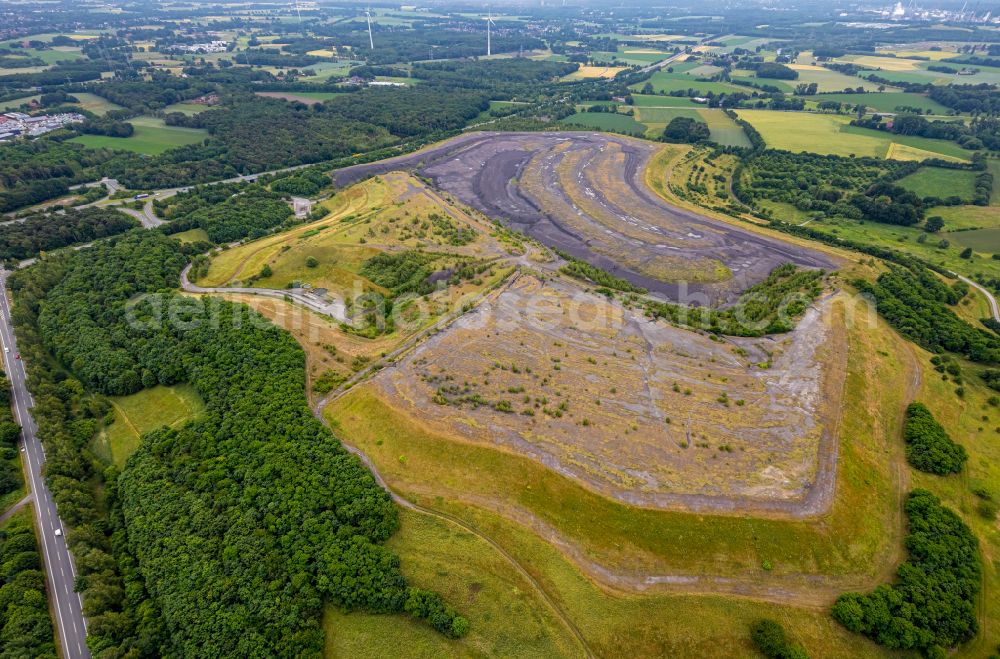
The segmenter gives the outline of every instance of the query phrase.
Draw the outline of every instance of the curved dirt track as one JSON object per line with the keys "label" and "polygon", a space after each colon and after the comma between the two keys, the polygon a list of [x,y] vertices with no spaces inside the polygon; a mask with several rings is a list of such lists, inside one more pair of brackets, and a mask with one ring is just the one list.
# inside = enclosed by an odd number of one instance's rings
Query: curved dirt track
{"label": "curved dirt track", "polygon": [[820,252],[780,241],[668,204],[649,189],[644,180],[647,164],[660,147],[653,143],[611,134],[583,132],[519,133],[483,132],[464,135],[414,154],[334,171],[334,183],[344,187],[373,175],[404,169],[430,179],[436,187],[508,226],[669,299],[696,305],[721,304],[733,301],[743,290],[763,280],[774,267],[789,262],[808,268],[831,268],[836,265]]}

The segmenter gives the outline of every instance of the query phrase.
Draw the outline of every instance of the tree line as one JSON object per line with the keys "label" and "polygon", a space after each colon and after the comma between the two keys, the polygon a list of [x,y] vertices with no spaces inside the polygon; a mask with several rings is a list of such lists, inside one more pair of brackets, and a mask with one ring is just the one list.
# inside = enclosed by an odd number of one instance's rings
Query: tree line
{"label": "tree line", "polygon": [[0,611],[0,645],[3,657],[30,657],[40,659],[55,659],[57,655],[47,601],[45,577],[29,508],[25,508],[8,521],[0,530]]}
{"label": "tree line", "polygon": [[852,282],[859,290],[872,296],[877,305],[878,313],[905,337],[932,352],[954,352],[971,360],[985,364],[1000,364],[1000,336],[972,326],[957,316],[951,308],[963,297],[968,287],[960,282],[948,287],[932,272],[920,264],[912,263],[908,266],[888,263],[888,269],[873,282],[859,279]]}

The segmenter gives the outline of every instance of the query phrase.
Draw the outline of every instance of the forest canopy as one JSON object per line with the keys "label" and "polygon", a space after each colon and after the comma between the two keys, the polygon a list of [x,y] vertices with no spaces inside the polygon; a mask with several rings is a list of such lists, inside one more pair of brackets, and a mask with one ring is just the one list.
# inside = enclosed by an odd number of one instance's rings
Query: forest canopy
{"label": "forest canopy", "polygon": [[454,637],[466,634],[469,624],[435,593],[409,587],[399,571],[399,560],[381,545],[399,527],[394,505],[358,459],[347,452],[312,414],[305,396],[303,352],[293,338],[243,306],[208,298],[182,298],[171,292],[186,261],[175,242],[156,232],[136,231],[69,256],[59,271],[48,281],[21,280],[19,289],[43,289],[37,322],[43,344],[91,390],[110,395],[128,394],[156,384],[191,383],[206,403],[206,412],[183,426],[149,433],[110,488],[126,527],[128,553],[138,563],[148,594],[161,614],[173,648],[178,654],[262,656],[318,654],[322,647],[321,613],[323,601],[376,612],[407,612],[426,621],[443,634]]}

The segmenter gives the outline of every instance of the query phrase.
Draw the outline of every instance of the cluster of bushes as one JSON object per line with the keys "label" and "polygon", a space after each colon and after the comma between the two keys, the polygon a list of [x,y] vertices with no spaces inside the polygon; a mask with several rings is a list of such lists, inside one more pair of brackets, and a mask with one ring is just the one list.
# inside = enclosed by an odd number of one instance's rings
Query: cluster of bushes
{"label": "cluster of bushes", "polygon": [[964,295],[967,288],[961,281],[950,287],[941,282],[931,271],[919,264],[913,263],[908,266],[889,264],[889,270],[879,276],[874,283],[858,279],[853,283],[858,289],[874,297],[878,312],[899,332],[922,347],[933,352],[953,352],[964,356],[971,360],[986,364],[1000,363],[1000,337],[990,332],[973,327],[957,316],[950,306],[956,304]]}
{"label": "cluster of bushes", "polygon": [[408,292],[417,292],[426,288],[427,281],[433,272],[431,265],[440,255],[414,250],[409,250],[398,254],[381,253],[374,256],[363,263],[357,274],[368,279],[377,285],[387,289],[395,296]]}
{"label": "cluster of bushes", "polygon": [[936,420],[926,406],[921,403],[914,402],[907,407],[903,431],[903,435],[906,446],[906,457],[910,465],[921,471],[941,475],[960,472],[968,457],[964,447],[954,442],[944,429]]}
{"label": "cluster of bushes", "polygon": [[635,286],[625,279],[616,276],[600,268],[591,265],[560,250],[556,250],[559,256],[568,262],[559,271],[575,278],[591,282],[603,288],[625,292],[643,294],[647,293],[647,289]]}
{"label": "cluster of bushes", "polygon": [[774,269],[764,281],[747,289],[734,305],[721,309],[705,307],[688,307],[671,303],[651,301],[646,303],[646,314],[652,318],[662,318],[676,324],[698,328],[721,335],[754,337],[787,332],[794,328],[795,321],[821,292],[824,272],[819,270],[798,270],[794,264],[785,264]]}
{"label": "cluster of bushes", "polygon": [[897,568],[897,581],[890,585],[881,585],[869,594],[847,593],[839,597],[832,610],[833,616],[849,630],[866,635],[876,642],[892,649],[919,649],[931,656],[945,656],[945,650],[971,639],[977,633],[976,599],[981,586],[981,563],[977,539],[960,518],[929,491],[917,489],[909,494],[904,508],[910,527],[905,543],[909,558]]}
{"label": "cluster of bushes", "polygon": [[54,659],[57,655],[46,596],[45,576],[41,569],[41,560],[36,541],[30,510],[26,508],[10,519],[0,531],[0,637],[0,646],[5,657],[25,657]]}
{"label": "cluster of bushes", "polygon": [[763,619],[756,622],[751,628],[751,638],[756,648],[761,654],[769,659],[808,659],[808,654],[801,648],[793,644],[787,639],[783,627],[775,621],[767,619]]}
{"label": "cluster of bushes", "polygon": [[83,209],[66,209],[62,214],[50,213],[39,213],[30,215],[20,221],[8,222],[0,225],[0,260],[20,260],[36,256],[41,252],[88,242],[100,238],[120,234],[139,225],[137,220],[114,209],[92,207]]}
{"label": "cluster of bushes", "polygon": [[[158,232],[135,232],[16,274],[20,334],[36,354],[30,363],[40,427],[49,455],[48,476],[77,559],[86,615],[91,622],[88,641],[94,655],[237,654],[248,656],[313,655],[322,652],[322,603],[377,612],[411,612],[452,638],[467,632],[469,623],[434,594],[409,587],[399,571],[398,559],[381,545],[398,527],[395,508],[358,459],[346,452],[312,414],[305,396],[303,351],[291,337],[242,306],[218,300],[182,298],[164,290],[175,287],[184,260],[176,243]],[[103,472],[87,447],[108,407],[86,393],[128,394],[153,384],[192,383],[207,405],[204,414],[178,428],[163,428],[147,435],[120,475],[112,467]],[[93,482],[102,478],[111,516],[107,520],[93,503]],[[68,371],[50,370],[41,351],[48,350]]]}
{"label": "cluster of bushes", "polygon": [[756,77],[785,80],[794,80],[798,78],[798,72],[781,63],[771,62],[763,62],[755,64]]}
{"label": "cluster of bushes", "polygon": [[672,143],[681,143],[692,144],[710,139],[710,130],[708,126],[705,122],[689,117],[678,116],[673,118],[668,124],[661,135],[661,141]]}

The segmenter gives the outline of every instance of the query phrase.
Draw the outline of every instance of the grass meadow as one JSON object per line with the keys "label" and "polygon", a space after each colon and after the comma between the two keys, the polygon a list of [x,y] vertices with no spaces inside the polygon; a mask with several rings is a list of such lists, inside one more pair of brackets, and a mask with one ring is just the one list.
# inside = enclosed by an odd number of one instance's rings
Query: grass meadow
{"label": "grass meadow", "polygon": [[82,135],[69,141],[80,143],[91,148],[110,148],[131,151],[151,155],[155,155],[176,147],[200,143],[209,136],[206,130],[173,126],[167,126],[162,119],[150,117],[137,117],[128,121],[135,127],[134,135],[126,138],[97,135]]}
{"label": "grass meadow", "polygon": [[101,430],[96,440],[96,446],[99,452],[121,467],[138,446],[142,435],[165,425],[175,427],[196,416],[203,410],[204,406],[197,392],[189,385],[159,386],[127,396],[111,398],[114,422]]}

